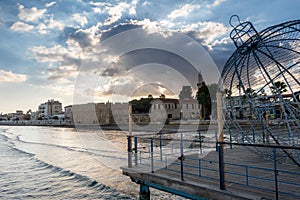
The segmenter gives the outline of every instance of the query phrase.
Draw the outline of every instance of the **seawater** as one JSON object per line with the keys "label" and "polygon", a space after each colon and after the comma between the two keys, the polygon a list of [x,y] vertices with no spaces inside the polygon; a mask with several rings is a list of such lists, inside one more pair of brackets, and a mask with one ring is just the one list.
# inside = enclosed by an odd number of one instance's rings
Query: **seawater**
{"label": "seawater", "polygon": [[[123,176],[118,166],[126,164],[126,134],[119,131],[106,131],[100,135],[95,131],[88,131],[79,134],[75,129],[66,128],[44,127],[16,126],[0,126],[0,199],[138,199],[138,185],[131,182],[128,177]],[[158,191],[153,190],[151,194],[151,199],[179,199],[179,197]],[[101,145],[100,149],[95,147]]]}

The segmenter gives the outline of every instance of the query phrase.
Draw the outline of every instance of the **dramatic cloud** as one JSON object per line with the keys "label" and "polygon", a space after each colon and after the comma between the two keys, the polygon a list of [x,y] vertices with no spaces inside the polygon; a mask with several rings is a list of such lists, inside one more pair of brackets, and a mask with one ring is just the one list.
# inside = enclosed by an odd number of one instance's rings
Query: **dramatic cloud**
{"label": "dramatic cloud", "polygon": [[108,25],[112,24],[116,22],[120,19],[121,19],[123,12],[125,12],[129,7],[130,9],[130,5],[126,3],[122,2],[118,4],[118,5],[110,7],[107,7],[107,11],[110,16],[104,23],[104,25]]}
{"label": "dramatic cloud", "polygon": [[[134,0],[130,3],[120,2],[120,3],[114,6],[110,5],[106,5],[105,10],[109,15],[109,16],[110,17],[105,20],[104,25],[111,25],[113,24],[122,18],[122,17],[126,12],[128,15],[135,16],[136,14],[136,9],[138,1],[139,0]],[[100,11],[98,10],[97,10],[98,12]],[[101,6],[103,5],[102,3]]]}
{"label": "dramatic cloud", "polygon": [[27,80],[27,76],[25,75],[20,74],[16,74],[10,71],[5,71],[0,69],[0,82],[25,82]]}
{"label": "dramatic cloud", "polygon": [[23,22],[17,22],[13,24],[10,28],[15,31],[28,32],[32,31],[34,28],[34,26],[27,24]]}
{"label": "dramatic cloud", "polygon": [[184,4],[186,5],[181,6],[180,8],[173,11],[168,15],[168,18],[173,19],[180,17],[186,17],[192,12],[196,9],[200,8],[200,5]]}
{"label": "dramatic cloud", "polygon": [[76,77],[76,76],[78,72],[77,68],[71,65],[63,65],[57,68],[53,68],[48,70],[48,80],[56,80],[60,79],[65,80],[70,77]]}
{"label": "dramatic cloud", "polygon": [[47,23],[47,28],[50,29],[54,29],[56,28],[60,30],[61,31],[64,29],[65,25],[64,23],[57,21],[56,22],[53,18],[53,14],[52,16],[51,14],[50,19],[45,20],[46,25]]}
{"label": "dramatic cloud", "polygon": [[100,36],[98,33],[97,35],[98,29],[97,27],[92,27],[89,29],[80,29],[75,32],[75,33],[70,36],[70,40],[71,39],[77,42],[80,46],[80,47],[84,49],[85,48],[89,47],[94,46],[100,42]]}
{"label": "dramatic cloud", "polygon": [[47,48],[43,46],[35,46],[31,48],[31,50],[33,54],[35,59],[39,62],[60,62],[64,61],[64,60],[69,53],[68,49],[65,48],[60,45],[56,45],[50,48]]}
{"label": "dramatic cloud", "polygon": [[41,18],[42,18],[44,14],[47,10],[45,9],[38,9],[35,7],[30,8],[26,8],[22,5],[20,3],[19,8],[19,13],[18,15],[19,19],[28,22],[36,22]]}
{"label": "dramatic cloud", "polygon": [[81,15],[82,14],[75,13],[77,14],[73,14],[71,17],[76,23],[80,24],[81,27],[85,26],[88,22],[87,18],[86,17]]}
{"label": "dramatic cloud", "polygon": [[[197,72],[190,69],[203,63],[202,54],[194,50],[197,45],[181,40],[172,40],[177,33],[183,33],[184,38],[190,38],[202,47],[213,59],[221,71],[225,63],[236,48],[228,36],[231,28],[227,22],[232,14],[241,13],[241,21],[250,20],[260,30],[269,26],[297,18],[299,14],[299,3],[295,0],[288,4],[278,0],[271,4],[263,1],[258,5],[249,0],[239,4],[232,0],[176,1],[152,1],[148,0],[104,1],[58,1],[54,0],[38,1],[18,0],[19,4],[14,1],[1,1],[0,5],[2,9],[0,24],[2,31],[2,50],[0,47],[0,67],[5,71],[1,71],[1,81],[16,80],[25,81],[24,85],[30,84],[42,91],[44,96],[55,94],[65,97],[65,93],[70,92],[75,80],[81,75],[86,75],[86,86],[83,90],[91,88],[89,94],[95,93],[96,86],[91,85],[91,76],[100,81],[97,93],[103,101],[107,101],[107,95],[118,92],[124,96],[129,95],[123,91],[134,91],[138,95],[147,95],[148,91],[153,91],[154,95],[164,92],[164,88],[169,88],[174,94],[182,88],[178,82],[176,88],[174,74],[167,74],[168,70],[160,71],[161,65],[154,69],[152,64],[141,72],[126,76],[127,72],[136,67],[149,63],[157,63],[171,67],[191,81],[190,85],[194,86],[197,78]],[[183,58],[199,58],[199,63],[190,65],[178,58],[185,53]],[[158,77],[162,77],[166,82],[157,79],[153,84],[148,82]],[[206,64],[201,71],[212,71]],[[153,49],[162,49],[156,53],[152,53]],[[114,90],[115,86],[123,89],[120,91]],[[21,72],[27,75],[16,74],[12,72]],[[13,68],[3,68],[5,66],[13,66]],[[14,85],[9,82],[2,85]],[[139,33],[132,30],[141,29]],[[177,57],[171,53],[176,51]],[[2,93],[9,92],[3,89]],[[29,67],[24,69],[24,64]]]}
{"label": "dramatic cloud", "polygon": [[213,47],[213,46],[222,42],[227,43],[229,39],[224,39],[224,36],[228,35],[230,28],[221,23],[218,23],[209,21],[207,22],[200,22],[192,24],[187,25],[182,27],[181,31],[185,33],[191,33],[194,38],[202,40],[204,45],[206,45],[211,51]]}

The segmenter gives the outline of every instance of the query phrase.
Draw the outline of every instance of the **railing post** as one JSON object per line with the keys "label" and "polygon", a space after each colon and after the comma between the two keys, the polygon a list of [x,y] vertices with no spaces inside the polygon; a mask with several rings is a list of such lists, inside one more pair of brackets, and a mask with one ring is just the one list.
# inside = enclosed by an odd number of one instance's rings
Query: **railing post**
{"label": "railing post", "polygon": [[201,176],[201,159],[199,159],[199,176]]}
{"label": "railing post", "polygon": [[246,174],[246,185],[249,186],[249,182],[248,171],[248,166],[245,166]]}
{"label": "railing post", "polygon": [[217,143],[218,147],[219,161],[219,174],[220,184],[220,188],[221,190],[225,190],[225,172],[224,161],[223,148],[223,144],[219,143]]}
{"label": "railing post", "polygon": [[151,138],[151,145],[150,149],[151,155],[151,173],[154,173],[154,164],[153,151],[153,138]]}
{"label": "railing post", "polygon": [[150,191],[149,186],[146,185],[142,183],[141,185],[140,183],[140,188],[139,197],[140,195],[139,199],[142,200],[150,200]]}
{"label": "railing post", "polygon": [[230,134],[230,149],[232,149],[232,130],[231,129],[229,130]]}
{"label": "railing post", "polygon": [[131,139],[132,141],[132,136],[128,136],[128,140],[127,138],[128,142],[128,146],[127,144],[128,150],[127,148],[128,154],[128,168],[132,168],[132,148],[131,147],[132,143]]}
{"label": "railing post", "polygon": [[143,151],[139,151],[140,157],[139,155],[140,159],[139,157],[140,163],[141,165],[142,162],[142,154],[141,156],[142,152]]}
{"label": "railing post", "polygon": [[165,169],[167,169],[168,162],[167,157],[167,155],[165,155]]}
{"label": "railing post", "polygon": [[[262,136],[263,136],[263,143],[265,143],[265,127],[264,124],[262,124]],[[263,122],[262,122],[263,123]]]}
{"label": "railing post", "polygon": [[133,105],[129,104],[128,110],[129,124],[128,122],[129,128],[128,126],[129,131],[128,142],[128,168],[132,168],[132,106]]}
{"label": "railing post", "polygon": [[201,131],[198,131],[199,138],[199,142],[200,154],[202,154],[202,144]]}
{"label": "railing post", "polygon": [[180,159],[181,173],[181,180],[184,181],[183,172],[183,162],[184,158],[183,151],[183,137],[181,132],[180,143]]}
{"label": "railing post", "polygon": [[137,167],[138,163],[138,148],[137,137],[134,137],[134,145],[135,159],[135,164]]}
{"label": "railing post", "polygon": [[255,138],[255,132],[253,128],[252,129],[252,135],[253,139],[253,143],[254,145],[256,141]]}
{"label": "railing post", "polygon": [[160,148],[160,159],[162,162],[162,135],[160,133],[160,142],[159,140],[160,144],[159,142]]}
{"label": "railing post", "polygon": [[218,140],[218,130],[215,131],[216,147],[216,151],[218,151],[218,142],[217,144]]}
{"label": "railing post", "polygon": [[277,163],[276,148],[273,149],[274,164],[274,168],[275,184],[276,196],[276,200],[280,199],[279,198],[278,193],[278,176]]}

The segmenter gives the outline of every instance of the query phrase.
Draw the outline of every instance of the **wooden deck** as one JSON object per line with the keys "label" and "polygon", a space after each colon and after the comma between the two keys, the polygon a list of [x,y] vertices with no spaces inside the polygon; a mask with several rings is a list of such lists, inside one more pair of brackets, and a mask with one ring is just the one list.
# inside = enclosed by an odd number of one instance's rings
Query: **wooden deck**
{"label": "wooden deck", "polygon": [[[250,151],[248,147],[239,146],[232,149],[225,149],[224,153],[225,171],[226,190],[220,190],[219,171],[219,161],[218,152],[214,151],[211,152],[199,160],[199,155],[186,155],[183,164],[183,177],[181,171],[181,159],[176,160],[165,167],[161,164],[158,169],[151,173],[150,166],[140,165],[129,168],[123,168],[123,174],[131,177],[136,182],[143,184],[190,198],[195,199],[199,199],[203,198],[208,199],[276,199],[276,192],[274,192],[276,187],[275,182],[274,160],[263,158]],[[280,160],[277,162],[278,182],[278,199],[300,199],[300,175],[299,177],[300,169],[298,166],[287,160]],[[284,182],[294,182],[293,186]],[[289,173],[284,173],[284,171],[295,172],[295,174]],[[159,163],[154,163],[154,165],[159,166]]]}

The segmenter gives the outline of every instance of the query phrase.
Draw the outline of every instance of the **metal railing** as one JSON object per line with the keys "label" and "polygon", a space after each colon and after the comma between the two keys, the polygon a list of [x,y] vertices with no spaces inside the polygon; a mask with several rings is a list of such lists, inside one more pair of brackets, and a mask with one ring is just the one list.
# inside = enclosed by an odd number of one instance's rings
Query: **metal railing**
{"label": "metal railing", "polygon": [[[128,154],[130,154],[128,162],[128,167],[138,167],[148,173],[162,173],[182,181],[189,179],[196,181],[206,181],[210,183],[219,185],[221,190],[230,190],[234,188],[238,188],[250,192],[257,192],[261,194],[265,193],[273,198],[279,199],[279,197],[300,198],[300,168],[292,162],[280,163],[278,161],[279,151],[286,150],[292,150],[299,151],[300,147],[259,144],[233,143],[231,139],[227,142],[218,142],[210,141],[215,137],[211,136],[209,141],[205,141],[204,134],[199,131],[192,134],[192,139],[185,139],[183,133],[178,133],[176,138],[169,134],[143,135],[128,136]],[[273,152],[273,156],[267,159],[261,158],[255,154],[252,155],[258,158],[259,162],[252,162],[245,158],[251,154],[251,148],[270,148]],[[242,148],[247,148],[246,151],[239,155],[244,157],[233,159],[227,155],[229,151],[236,152]]]}

